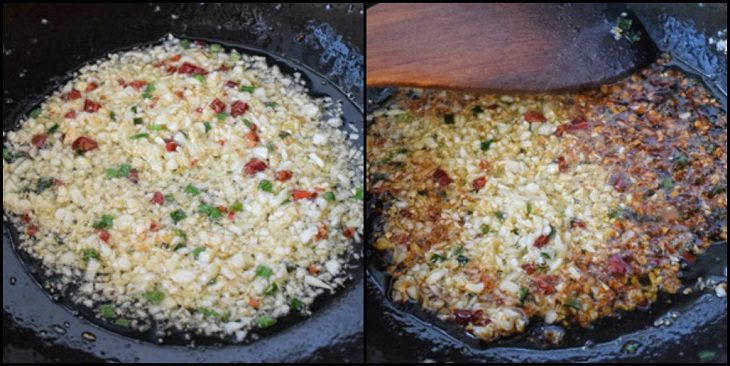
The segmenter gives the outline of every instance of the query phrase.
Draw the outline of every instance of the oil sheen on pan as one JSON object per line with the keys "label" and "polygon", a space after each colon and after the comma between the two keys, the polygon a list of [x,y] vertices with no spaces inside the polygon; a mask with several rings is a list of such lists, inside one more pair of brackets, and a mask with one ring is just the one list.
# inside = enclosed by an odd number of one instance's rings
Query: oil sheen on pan
{"label": "oil sheen on pan", "polygon": [[[394,278],[388,294],[394,301],[416,303],[441,319],[461,324],[465,331],[487,342],[524,331],[531,318],[543,319],[545,323],[586,326],[617,311],[648,307],[660,292],[675,293],[680,287],[679,272],[714,242],[727,240],[726,156],[726,113],[700,82],[669,66],[666,55],[649,67],[622,80],[594,91],[564,95],[513,96],[481,95],[442,91],[400,90],[388,105],[372,113],[367,133],[368,192],[383,203],[385,221],[382,234],[374,240],[374,248],[390,255],[388,271]],[[720,283],[716,292],[724,295],[727,283]]]}

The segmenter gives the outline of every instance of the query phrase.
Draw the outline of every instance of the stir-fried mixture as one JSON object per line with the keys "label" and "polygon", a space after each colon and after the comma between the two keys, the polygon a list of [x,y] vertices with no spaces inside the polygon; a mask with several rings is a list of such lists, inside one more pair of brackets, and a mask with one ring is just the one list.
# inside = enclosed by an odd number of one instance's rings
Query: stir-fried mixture
{"label": "stir-fried mixture", "polygon": [[373,242],[376,249],[391,252],[392,298],[400,302],[416,302],[444,319],[462,324],[468,332],[488,342],[524,330],[532,316],[540,317],[547,323],[576,323],[584,326],[619,309],[628,310],[649,305],[661,290],[673,294],[680,288],[679,271],[715,241],[727,240],[726,158],[727,128],[726,112],[699,82],[664,66],[668,60],[662,58],[653,66],[600,90],[574,95],[548,96],[499,96],[402,89],[388,106],[372,114],[367,134],[368,191],[382,203],[385,222],[382,235]]}
{"label": "stir-fried mixture", "polygon": [[3,152],[3,208],[20,229],[20,247],[41,261],[48,274],[59,278],[58,287],[73,283],[79,288],[74,300],[96,309],[98,315],[121,327],[145,330],[155,321],[160,332],[174,326],[207,334],[232,335],[241,340],[253,328],[268,328],[287,313],[309,313],[308,307],[319,294],[334,291],[348,280],[346,270],[352,255],[351,243],[362,235],[362,154],[350,141],[357,138],[355,126],[343,123],[338,105],[327,98],[310,98],[299,74],[283,75],[276,66],[268,66],[265,59],[225,50],[221,45],[168,38],[162,45],[113,55],[84,68],[26,118],[18,131],[8,132]]}

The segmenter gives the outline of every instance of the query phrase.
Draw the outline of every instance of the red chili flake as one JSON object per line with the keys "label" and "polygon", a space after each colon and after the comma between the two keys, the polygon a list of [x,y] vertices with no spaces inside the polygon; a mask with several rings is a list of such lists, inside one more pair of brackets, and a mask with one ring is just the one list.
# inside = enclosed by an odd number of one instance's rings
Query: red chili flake
{"label": "red chili flake", "polygon": [[35,236],[35,235],[39,230],[39,228],[35,225],[28,225],[26,228],[26,234],[29,236]]}
{"label": "red chili flake", "polygon": [[179,145],[172,139],[168,139],[167,141],[166,139],[166,151],[169,152],[176,152]]}
{"label": "red chili flake", "polygon": [[480,169],[481,169],[484,171],[489,171],[490,169],[491,168],[489,163],[485,160],[480,160],[479,165]]}
{"label": "red chili flake", "polygon": [[574,119],[569,123],[558,126],[553,135],[560,136],[566,131],[573,132],[589,128],[588,122],[582,117],[579,117]]}
{"label": "red chili flake", "polygon": [[21,216],[21,221],[23,224],[27,224],[31,222],[32,218],[31,218],[30,214],[26,213]]}
{"label": "red chili flake", "polygon": [[478,191],[485,186],[486,182],[486,177],[483,176],[481,177],[474,179],[473,183],[472,183],[474,190]]}
{"label": "red chili flake", "polygon": [[533,282],[536,287],[545,294],[548,295],[555,293],[556,289],[555,287],[558,280],[557,276],[547,275],[542,275],[534,278]]}
{"label": "red chili flake", "polygon": [[351,227],[347,227],[343,229],[343,236],[349,239],[351,239],[354,235],[354,229]]}
{"label": "red chili flake", "polygon": [[545,122],[548,120],[546,118],[542,113],[534,111],[529,111],[524,114],[523,117],[526,121],[530,123]]}
{"label": "red chili flake", "polygon": [[177,68],[177,72],[183,74],[202,75],[206,75],[207,71],[204,69],[193,64],[186,62]]}
{"label": "red chili flake", "polygon": [[290,170],[280,170],[282,171],[277,171],[275,174],[275,179],[278,181],[283,182],[288,180],[292,178],[293,174]]}
{"label": "red chili flake", "polygon": [[235,212],[231,211],[230,213],[229,211],[227,216],[230,221],[233,221],[234,220]]}
{"label": "red chili flake", "polygon": [[175,95],[180,99],[185,99],[184,93],[181,91],[175,91]]}
{"label": "red chili flake", "polygon": [[65,185],[65,182],[63,180],[56,178],[54,178],[53,181],[54,186],[61,186]]}
{"label": "red chili flake", "polygon": [[482,319],[483,315],[483,311],[480,309],[476,310],[456,309],[454,311],[455,321],[460,324],[465,326],[471,323],[476,325],[480,325],[485,321]]}
{"label": "red chili flake", "polygon": [[132,88],[136,90],[140,90],[145,87],[146,87],[147,83],[146,81],[142,80],[136,80],[124,85],[127,86],[131,86]]}
{"label": "red chili flake", "polygon": [[198,159],[194,159],[190,161],[191,168],[193,166],[196,166],[199,161]]}
{"label": "red chili flake", "polygon": [[202,113],[203,112],[203,108],[202,107],[198,107],[194,110],[198,113]]}
{"label": "red chili flake", "polygon": [[267,168],[267,164],[263,161],[260,160],[256,158],[254,158],[247,162],[244,167],[244,171],[246,175],[253,175],[266,169]]}
{"label": "red chili flake", "polygon": [[76,117],[76,112],[72,110],[70,111],[69,111],[63,116],[66,118],[67,118],[71,119]]}
{"label": "red chili flake", "polygon": [[522,265],[522,269],[529,275],[533,274],[536,270],[536,268],[533,264],[527,263],[526,263]]}
{"label": "red chili flake", "polygon": [[580,220],[576,219],[571,219],[570,224],[570,228],[572,229],[577,227],[580,228],[585,228],[587,227],[586,223]]}
{"label": "red chili flake", "polygon": [[687,262],[692,263],[694,262],[696,258],[694,254],[692,252],[688,251],[684,251],[682,254],[683,260],[684,258]]}
{"label": "red chili flake", "polygon": [[609,257],[608,262],[608,270],[610,274],[614,274],[623,275],[630,269],[629,265],[617,254]]}
{"label": "red chili flake", "polygon": [[128,178],[132,183],[137,184],[139,181],[139,170],[132,168],[129,173]]}
{"label": "red chili flake", "polygon": [[231,115],[232,117],[236,117],[245,114],[249,107],[247,103],[240,101],[236,101],[232,103],[231,108]]}
{"label": "red chili flake", "polygon": [[245,137],[248,141],[248,147],[254,147],[258,144],[260,140],[258,135],[255,131],[251,131],[246,134],[245,133]]}
{"label": "red chili flake", "polygon": [[533,246],[538,247],[536,248],[541,248],[547,244],[550,238],[550,236],[548,235],[541,235],[537,238],[536,238],[533,244]]}
{"label": "red chili flake", "polygon": [[31,142],[33,146],[37,147],[38,148],[42,148],[45,143],[46,143],[48,136],[47,134],[35,134],[37,135],[32,136]]}
{"label": "red chili flake", "polygon": [[232,88],[238,88],[240,84],[239,82],[231,80],[230,80],[225,83],[226,88],[227,87]]}
{"label": "red chili flake", "polygon": [[91,113],[95,112],[99,110],[101,106],[100,104],[87,99],[84,102],[83,110],[86,112]]}
{"label": "red chili flake", "polygon": [[568,169],[568,165],[564,157],[561,155],[562,156],[558,156],[557,159],[558,167],[560,172],[566,172]]}
{"label": "red chili flake", "polygon": [[65,101],[69,101],[74,100],[81,98],[81,94],[78,90],[74,89],[73,89],[67,93],[65,93],[60,96],[61,100]]}
{"label": "red chili flake", "polygon": [[257,126],[256,124],[252,123],[251,123],[249,127],[251,131],[256,132],[258,127]]}
{"label": "red chili flake", "polygon": [[209,106],[217,113],[220,113],[226,110],[226,104],[219,99],[217,98],[211,102]]}
{"label": "red chili flake", "polygon": [[85,89],[86,94],[87,93],[92,91],[98,88],[98,84],[95,82],[90,82]]}
{"label": "red chili flake", "polygon": [[222,213],[226,213],[228,211],[226,207],[221,205],[216,208]]}
{"label": "red chili flake", "polygon": [[432,174],[432,178],[437,181],[437,183],[443,187],[447,186],[448,185],[453,181],[444,170],[440,169],[436,169]]}
{"label": "red chili flake", "polygon": [[178,68],[174,66],[169,66],[166,68],[166,72],[169,74],[173,74],[177,72],[178,72]]}
{"label": "red chili flake", "polygon": [[326,236],[328,231],[327,230],[326,226],[322,225],[321,224],[318,228],[318,232],[315,237],[315,241],[318,241],[322,239]]}
{"label": "red chili flake", "polygon": [[155,232],[159,231],[160,227],[155,221],[152,221],[150,225],[149,229],[151,232]]}
{"label": "red chili flake", "polygon": [[181,54],[176,54],[168,58],[168,61],[172,62],[176,62],[180,60],[181,58]]}
{"label": "red chili flake", "polygon": [[160,205],[164,204],[164,195],[160,192],[154,192],[151,201],[152,202],[156,204]]}
{"label": "red chili flake", "polygon": [[106,230],[105,230],[101,229],[103,230],[99,230],[99,238],[103,241],[108,243],[108,242],[110,238],[110,233]]}
{"label": "red chili flake", "polygon": [[317,197],[317,193],[315,192],[306,191],[302,190],[292,190],[292,196],[295,201],[297,200],[306,199],[314,199]]}
{"label": "red chili flake", "polygon": [[95,149],[99,146],[94,140],[83,136],[76,139],[72,144],[72,148],[77,152],[81,154]]}
{"label": "red chili flake", "polygon": [[226,142],[224,139],[221,139],[218,141],[221,146],[224,146]]}
{"label": "red chili flake", "polygon": [[221,64],[217,69],[217,71],[225,72],[231,69],[230,68],[230,67],[224,64]]}

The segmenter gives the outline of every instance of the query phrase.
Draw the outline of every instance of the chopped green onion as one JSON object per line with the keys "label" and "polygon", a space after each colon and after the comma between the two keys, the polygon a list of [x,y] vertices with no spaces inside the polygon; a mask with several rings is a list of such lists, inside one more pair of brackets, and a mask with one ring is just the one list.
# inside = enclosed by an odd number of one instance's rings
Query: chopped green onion
{"label": "chopped green onion", "polygon": [[268,279],[273,273],[273,270],[269,267],[264,265],[260,265],[256,268],[255,272],[256,276]]}
{"label": "chopped green onion", "polygon": [[265,289],[264,294],[267,295],[271,295],[275,294],[278,290],[278,285],[274,282],[273,282]]}
{"label": "chopped green onion", "polygon": [[8,149],[4,148],[3,149],[3,159],[6,161],[10,161],[10,154]]}
{"label": "chopped green onion", "polygon": [[672,189],[674,186],[674,181],[670,178],[667,177],[662,180],[661,185],[663,189]]}
{"label": "chopped green onion", "polygon": [[179,44],[180,44],[181,48],[186,49],[188,49],[190,45],[190,41],[186,39],[182,39],[184,40],[181,40]]}
{"label": "chopped green onion", "polygon": [[182,209],[178,209],[178,210],[173,211],[170,215],[175,224],[176,224],[180,221],[186,218],[186,214],[185,213]]}
{"label": "chopped green onion", "polygon": [[490,149],[491,145],[494,141],[494,139],[487,139],[489,140],[482,141],[480,145],[481,150],[483,151],[487,151]]}
{"label": "chopped green onion", "polygon": [[133,119],[133,124],[136,125],[140,125],[144,123],[144,122],[143,118],[138,117]]}
{"label": "chopped green onion", "polygon": [[332,192],[327,192],[323,194],[325,200],[332,202],[336,200],[335,194]]}
{"label": "chopped green onion", "polygon": [[250,120],[246,119],[244,119],[243,122],[246,127],[250,128],[254,125],[253,124]]}
{"label": "chopped green onion", "polygon": [[717,353],[713,351],[707,350],[703,350],[698,353],[698,357],[700,362],[707,362],[713,360],[717,357]]}
{"label": "chopped green onion", "polygon": [[196,187],[191,184],[189,184],[185,187],[184,191],[189,194],[193,196],[197,196],[200,194],[200,190]]}
{"label": "chopped green onion", "polygon": [[196,247],[192,252],[193,257],[197,260],[199,256],[205,249],[204,247]]}
{"label": "chopped green onion", "polygon": [[290,133],[286,131],[282,131],[279,133],[279,137],[282,139],[285,139],[291,136],[291,133]]}
{"label": "chopped green onion", "polygon": [[204,122],[205,132],[206,133],[208,133],[212,128],[210,122]]}
{"label": "chopped green onion", "polygon": [[146,138],[150,136],[149,133],[138,133],[140,134],[136,134],[130,137],[131,140],[134,140]]}
{"label": "chopped green onion", "polygon": [[479,114],[483,113],[483,110],[480,105],[477,105],[472,108],[472,112],[474,116],[478,116]]}
{"label": "chopped green onion", "polygon": [[115,310],[113,306],[109,304],[104,304],[106,305],[102,305],[99,307],[100,313],[100,315],[105,318],[109,318],[114,316],[115,314]]}
{"label": "chopped green onion", "polygon": [[274,102],[268,102],[264,104],[266,105],[264,106],[274,109],[277,107],[278,107],[278,103]]}
{"label": "chopped green onion", "polygon": [[440,254],[436,253],[434,253],[430,258],[430,262],[433,263],[441,262],[447,259],[446,258],[446,257]]}
{"label": "chopped green onion", "polygon": [[115,324],[120,326],[129,328],[130,326],[130,320],[124,318],[120,318],[115,321]]}
{"label": "chopped green onion", "polygon": [[93,259],[98,261],[99,259],[100,261],[100,256],[96,249],[85,249],[83,252],[83,259],[88,262],[88,261]]}
{"label": "chopped green onion", "polygon": [[36,187],[36,193],[40,194],[41,193],[54,185],[54,178],[40,178],[37,180]]}
{"label": "chopped green onion", "polygon": [[144,99],[148,99],[152,97],[152,93],[155,91],[155,87],[153,83],[148,83],[142,95]]}
{"label": "chopped green onion", "polygon": [[354,197],[359,200],[364,200],[364,192],[363,188],[358,188],[356,191],[355,195]]}
{"label": "chopped green onion", "polygon": [[241,58],[241,54],[236,51],[237,50],[232,50],[229,56],[229,59],[234,62],[239,61]]}
{"label": "chopped green onion", "polygon": [[199,307],[197,310],[198,312],[202,314],[206,317],[209,317],[220,318],[220,314],[214,310],[204,307]]}
{"label": "chopped green onion", "polygon": [[205,76],[199,74],[196,74],[192,76],[197,80],[202,83],[205,82]]}
{"label": "chopped green onion", "polygon": [[165,124],[155,124],[149,126],[148,129],[152,131],[159,131],[167,129]]}
{"label": "chopped green onion", "polygon": [[524,304],[524,303],[527,298],[529,294],[529,290],[527,288],[523,287],[521,288],[520,289],[519,296],[520,304]]}
{"label": "chopped green onion", "polygon": [[[180,229],[175,229],[174,232],[175,236],[182,238],[183,242],[183,244],[186,244],[188,240],[188,236],[187,236],[186,232]],[[180,248],[176,248],[176,250],[178,249]]]}
{"label": "chopped green onion", "polygon": [[445,114],[443,118],[445,124],[449,125],[455,123],[455,118],[454,114]]}
{"label": "chopped green onion", "polygon": [[582,304],[579,298],[575,297],[570,297],[565,305],[568,307],[578,311],[582,309]]}
{"label": "chopped green onion", "polygon": [[497,218],[501,221],[505,220],[506,216],[506,214],[505,213],[501,211],[497,211],[495,214]]}
{"label": "chopped green onion", "polygon": [[112,227],[113,225],[113,218],[111,215],[105,214],[100,218],[100,220],[94,223],[93,226],[94,229],[108,229]]}
{"label": "chopped green onion", "polygon": [[304,307],[304,303],[298,299],[296,298],[294,298],[290,300],[289,307],[294,310],[297,311],[301,311]]}
{"label": "chopped green onion", "polygon": [[112,110],[109,114],[109,116],[111,120],[111,121],[116,122],[116,113],[113,111]]}
{"label": "chopped green onion", "polygon": [[37,108],[33,110],[29,113],[30,117],[35,118],[39,117],[42,112],[42,110],[41,108]]}
{"label": "chopped green onion", "polygon": [[223,47],[219,44],[211,44],[209,47],[209,51],[213,53],[218,53],[223,51]]}
{"label": "chopped green onion", "polygon": [[202,204],[199,208],[198,212],[206,215],[211,219],[215,221],[219,220],[223,215],[223,213],[216,207],[211,206],[206,204]]}
{"label": "chopped green onion", "polygon": [[256,319],[256,321],[259,327],[263,329],[268,328],[276,324],[276,320],[275,319],[268,316],[262,316]]}
{"label": "chopped green onion", "polygon": [[120,165],[118,169],[113,169],[111,168],[106,170],[106,176],[109,178],[113,178],[128,177],[131,169],[131,165],[125,163]]}
{"label": "chopped green onion", "polygon": [[152,290],[154,291],[149,291],[143,294],[143,297],[147,300],[153,303],[158,304],[162,302],[165,298],[165,294],[162,292],[158,290]]}
{"label": "chopped green onion", "polygon": [[231,206],[229,209],[230,212],[239,212],[243,210],[243,206],[242,203],[237,201],[232,205]]}
{"label": "chopped green onion", "polygon": [[164,197],[165,202],[172,203],[174,203],[176,201],[174,195],[171,193],[167,194],[165,194]]}
{"label": "chopped green onion", "polygon": [[531,202],[528,201],[526,204],[526,208],[527,216],[529,217],[532,212],[532,206]]}
{"label": "chopped green onion", "polygon": [[132,106],[131,109],[132,112],[134,113],[138,113],[138,107],[136,106]]}
{"label": "chopped green onion", "polygon": [[221,112],[216,114],[216,118],[220,120],[225,120],[228,116],[228,114],[224,112]]}
{"label": "chopped green onion", "polygon": [[481,224],[480,230],[482,234],[483,235],[484,235],[488,234],[490,230],[490,226],[485,224],[483,224],[482,226]]}
{"label": "chopped green onion", "polygon": [[242,92],[251,93],[253,93],[255,89],[255,87],[254,86],[250,86],[242,85],[239,90]]}
{"label": "chopped green onion", "polygon": [[260,181],[259,185],[259,189],[260,189],[263,191],[271,193],[273,189],[273,185],[269,180],[263,179],[265,180]]}
{"label": "chopped green onion", "polygon": [[55,124],[47,130],[48,135],[49,134],[53,134],[57,132],[59,128],[59,125],[57,124]]}

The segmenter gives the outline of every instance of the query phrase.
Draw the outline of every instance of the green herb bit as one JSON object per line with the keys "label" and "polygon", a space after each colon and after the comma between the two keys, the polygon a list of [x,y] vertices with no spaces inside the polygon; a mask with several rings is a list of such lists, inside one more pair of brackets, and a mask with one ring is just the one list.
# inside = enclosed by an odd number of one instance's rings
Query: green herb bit
{"label": "green herb bit", "polygon": [[239,90],[241,91],[239,92],[253,93],[255,89],[255,87],[254,86],[250,86],[242,85]]}
{"label": "green herb bit", "polygon": [[147,84],[144,91],[142,95],[144,99],[149,99],[152,97],[152,93],[155,91],[155,87],[153,83],[147,83]]}
{"label": "green herb bit", "polygon": [[184,191],[189,194],[193,196],[197,196],[200,194],[200,190],[196,187],[191,184],[189,184],[185,187]]}
{"label": "green herb bit", "polygon": [[211,122],[204,122],[205,131],[206,135],[212,128],[211,124],[209,123]]}
{"label": "green herb bit", "polygon": [[480,147],[482,151],[488,151],[494,141],[494,139],[487,139],[489,140],[485,140],[480,143]]}
{"label": "green herb bit", "polygon": [[109,318],[115,316],[115,309],[112,305],[108,304],[104,304],[106,305],[102,305],[99,307],[100,313],[100,315],[105,318]]}
{"label": "green herb bit", "polygon": [[209,47],[209,51],[213,53],[218,53],[223,51],[223,47],[219,44],[211,44]]}
{"label": "green herb bit", "polygon": [[276,324],[276,320],[274,318],[267,316],[262,316],[256,319],[256,321],[258,325],[258,327],[263,329],[271,327]]}
{"label": "green herb bit", "polygon": [[273,185],[269,180],[263,179],[265,180],[260,181],[259,185],[259,189],[260,189],[263,191],[271,193],[273,189]]}
{"label": "green herb bit", "polygon": [[113,225],[113,218],[111,215],[105,214],[100,218],[100,220],[94,223],[93,226],[94,229],[108,229],[112,227]]}
{"label": "green herb bit", "polygon": [[136,140],[146,138],[150,136],[149,133],[138,133],[140,134],[136,134],[130,137],[131,140]]}
{"label": "green herb bit", "polygon": [[279,133],[279,137],[282,139],[285,139],[291,136],[291,133],[290,133],[286,131],[282,131]]}
{"label": "green herb bit", "polygon": [[109,116],[112,122],[116,122],[116,113],[113,111],[112,110],[109,114]]}
{"label": "green herb bit", "polygon": [[505,220],[506,216],[506,214],[505,213],[501,211],[497,211],[495,214],[497,218],[501,221]]}
{"label": "green herb bit", "polygon": [[673,188],[674,186],[674,181],[671,179],[673,178],[666,177],[668,178],[664,178],[661,183],[661,187],[668,190]]}
{"label": "green herb bit", "polygon": [[441,262],[447,259],[446,258],[446,257],[438,253],[434,253],[430,258],[430,262],[433,263]]}
{"label": "green herb bit", "polygon": [[166,129],[166,125],[164,124],[155,124],[148,126],[148,129],[152,131],[161,131]]}
{"label": "green herb bit", "polygon": [[235,50],[232,50],[229,56],[229,60],[233,62],[237,62],[237,61],[241,60],[241,54]]}
{"label": "green herb bit", "polygon": [[202,247],[196,247],[192,252],[193,257],[197,260],[200,255],[206,248]]}
{"label": "green herb bit", "polygon": [[40,194],[44,191],[52,187],[54,183],[54,179],[52,178],[40,178],[37,180],[36,187],[36,194]]}
{"label": "green herb bit", "polygon": [[216,118],[219,120],[225,120],[228,116],[228,114],[224,112],[221,112],[216,114]]}
{"label": "green herb bit", "polygon": [[200,82],[203,83],[205,82],[205,76],[198,74],[193,75],[194,78]]}
{"label": "green herb bit", "polygon": [[170,214],[170,216],[176,225],[179,221],[181,221],[187,217],[185,213],[182,209],[177,209]]}
{"label": "green herb bit", "polygon": [[3,149],[3,159],[6,161],[10,161],[10,154],[8,149],[4,148]]}
{"label": "green herb bit", "polygon": [[186,39],[182,39],[184,40],[181,40],[179,44],[180,44],[181,48],[186,49],[188,49],[190,46],[190,41]]}
{"label": "green herb bit", "polygon": [[37,108],[33,110],[29,113],[30,118],[31,117],[34,118],[34,119],[39,117],[42,112],[42,110],[41,108]]}
{"label": "green herb bit", "polygon": [[336,198],[334,193],[332,192],[325,192],[323,196],[326,201],[332,202],[336,201]]}
{"label": "green herb bit", "polygon": [[269,267],[264,265],[260,265],[256,268],[255,272],[256,276],[268,279],[273,273],[273,270]]}
{"label": "green herb bit", "polygon": [[219,313],[214,310],[204,307],[199,307],[197,310],[197,312],[201,313],[203,316],[207,317],[220,318],[221,316]]}
{"label": "green herb bit", "polygon": [[303,302],[296,298],[294,298],[290,300],[289,305],[290,308],[295,311],[299,311],[303,310],[305,305],[304,304]]}
{"label": "green herb bit", "polygon": [[128,177],[129,174],[131,170],[131,166],[129,164],[123,163],[125,164],[122,164],[116,169],[111,168],[106,170],[106,176],[109,178],[113,178]]}
{"label": "green herb bit", "polygon": [[84,261],[96,260],[98,261],[100,260],[100,256],[97,250],[93,249],[85,249],[83,252],[83,257]]}
{"label": "green herb bit", "polygon": [[235,212],[233,213],[239,212],[243,210],[243,205],[241,202],[237,201],[232,205],[231,206],[229,209],[230,212]]}
{"label": "green herb bit", "polygon": [[472,108],[472,112],[475,117],[484,112],[481,106],[479,105],[477,105]]}
{"label": "green herb bit", "polygon": [[165,298],[165,294],[162,292],[158,290],[152,290],[154,291],[149,291],[143,294],[143,297],[147,300],[153,303],[158,304],[162,302]]}
{"label": "green herb bit", "polygon": [[278,107],[279,106],[278,103],[274,102],[269,102],[265,103],[265,105],[266,107],[274,109]]}
{"label": "green herb bit", "polygon": [[265,289],[264,294],[268,296],[275,294],[278,290],[278,285],[274,282],[273,282]]}
{"label": "green herb bit", "polygon": [[480,230],[482,235],[486,235],[488,234],[490,230],[490,226],[485,224],[484,224],[480,226]]}
{"label": "green herb bit", "polygon": [[115,321],[115,324],[124,327],[129,328],[131,324],[130,320],[124,318],[120,318]]}
{"label": "green herb bit", "polygon": [[60,126],[57,124],[55,124],[47,130],[48,135],[56,133],[59,129]]}
{"label": "green herb bit", "polygon": [[359,200],[364,200],[364,192],[363,188],[358,188],[355,193],[354,197]]}
{"label": "green herb bit", "polygon": [[524,303],[527,298],[529,294],[529,289],[521,286],[519,294],[519,298],[520,304],[524,304]]}

